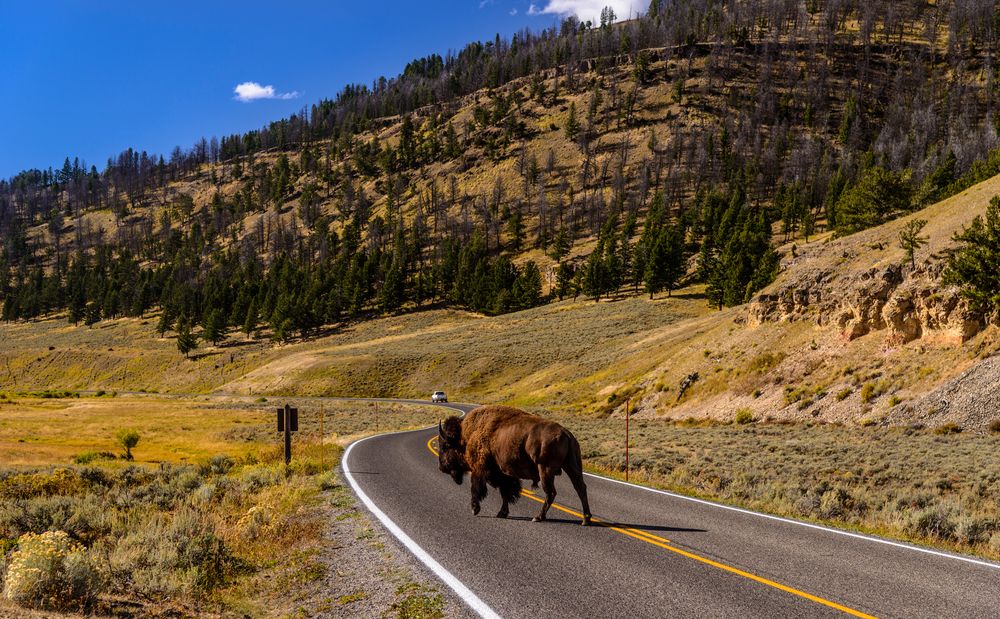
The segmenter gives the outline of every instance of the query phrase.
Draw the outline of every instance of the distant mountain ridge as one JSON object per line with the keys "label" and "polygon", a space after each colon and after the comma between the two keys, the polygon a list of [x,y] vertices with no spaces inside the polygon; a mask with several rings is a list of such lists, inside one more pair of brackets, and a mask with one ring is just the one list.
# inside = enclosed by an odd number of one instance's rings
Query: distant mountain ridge
{"label": "distant mountain ridge", "polygon": [[[997,8],[988,2],[722,2],[679,0],[651,3],[646,15],[623,23],[583,24],[571,17],[554,29],[469,45],[458,53],[413,60],[398,77],[345,88],[336,98],[247,134],[206,139],[165,159],[130,149],[109,161],[103,172],[68,158],[60,170],[29,171],[0,184],[0,295],[8,321],[65,309],[75,323],[164,309],[164,331],[176,328],[179,319],[213,333],[241,327],[283,339],[347,319],[440,303],[496,314],[579,293],[596,298],[641,292],[659,294],[696,280],[707,283],[708,302],[717,306],[744,303],[776,275],[780,245],[833,229],[845,233],[895,217],[996,173],[995,63]],[[868,185],[893,191],[865,192]]]}

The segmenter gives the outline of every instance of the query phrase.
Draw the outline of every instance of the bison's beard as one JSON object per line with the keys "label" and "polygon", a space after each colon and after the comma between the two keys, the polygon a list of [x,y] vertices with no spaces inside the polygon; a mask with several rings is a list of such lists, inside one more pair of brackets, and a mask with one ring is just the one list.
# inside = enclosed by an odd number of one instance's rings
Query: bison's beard
{"label": "bison's beard", "polygon": [[441,453],[440,464],[440,470],[450,475],[457,485],[461,485],[466,471],[464,459],[460,452],[456,450],[449,450]]}

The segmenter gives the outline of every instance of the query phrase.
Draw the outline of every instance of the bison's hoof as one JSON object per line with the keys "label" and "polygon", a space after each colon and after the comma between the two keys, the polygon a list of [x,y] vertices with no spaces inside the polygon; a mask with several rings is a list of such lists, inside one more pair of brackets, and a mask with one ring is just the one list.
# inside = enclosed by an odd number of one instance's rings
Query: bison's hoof
{"label": "bison's hoof", "polygon": [[541,522],[545,520],[545,518],[543,517],[537,516],[532,519],[532,522]]}
{"label": "bison's hoof", "polygon": [[474,515],[478,515],[480,511],[480,505],[476,504],[475,503],[472,507],[473,513]]}
{"label": "bison's hoof", "polygon": [[509,513],[507,510],[501,510],[501,511],[497,513],[496,517],[499,518],[504,519],[508,517]]}
{"label": "bison's hoof", "polygon": [[582,526],[587,526],[591,524],[591,518],[589,517],[584,517],[584,518],[581,523]]}

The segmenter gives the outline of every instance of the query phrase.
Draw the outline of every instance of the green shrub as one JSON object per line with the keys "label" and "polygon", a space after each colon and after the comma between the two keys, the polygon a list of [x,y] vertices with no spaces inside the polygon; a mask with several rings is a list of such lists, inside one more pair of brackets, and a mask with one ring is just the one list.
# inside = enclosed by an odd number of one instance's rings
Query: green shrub
{"label": "green shrub", "polygon": [[894,407],[901,403],[902,399],[898,396],[896,395],[892,395],[889,400],[889,405],[890,407]]}
{"label": "green shrub", "polygon": [[83,465],[92,463],[96,461],[109,460],[115,460],[117,457],[112,453],[104,451],[103,452],[87,451],[76,455],[73,459],[73,463]]}
{"label": "green shrub", "polygon": [[864,384],[861,390],[861,398],[862,402],[866,404],[872,401],[876,396],[875,392],[876,390],[874,384],[870,382]]}
{"label": "green shrub", "polygon": [[234,460],[228,456],[219,454],[212,457],[205,463],[199,466],[201,474],[205,476],[210,475],[226,475],[236,464]]}
{"label": "green shrub", "polygon": [[24,607],[63,610],[85,610],[93,606],[102,585],[102,580],[93,563],[81,546],[72,542],[68,534],[62,531],[50,531],[37,535],[30,533],[21,536],[18,540],[18,548],[12,555],[7,570],[3,592],[4,597]]}
{"label": "green shrub", "polygon": [[847,387],[842,390],[836,394],[837,401],[842,401],[849,397],[853,391],[851,387]]}
{"label": "green shrub", "polygon": [[136,447],[140,440],[140,435],[135,429],[121,429],[116,435],[116,439],[125,451],[123,457],[125,460],[132,461],[133,457],[131,450]]}
{"label": "green shrub", "polygon": [[945,423],[935,428],[934,433],[941,435],[957,434],[962,432],[962,427],[954,423]]}
{"label": "green shrub", "polygon": [[922,536],[947,541],[953,539],[956,531],[956,524],[951,517],[951,513],[939,507],[937,508],[929,508],[917,513],[911,520],[910,530]]}
{"label": "green shrub", "polygon": [[752,423],[754,421],[754,417],[752,411],[747,408],[743,408],[736,411],[734,418],[735,423],[739,425],[744,425]]}
{"label": "green shrub", "polygon": [[50,472],[24,473],[12,475],[0,480],[0,498],[11,499],[28,499],[41,496],[64,495],[74,494],[80,491],[83,485],[81,480],[72,470],[65,468],[58,468]]}
{"label": "green shrub", "polygon": [[802,389],[790,386],[786,386],[784,389],[784,399],[786,406],[801,400],[804,395],[804,390]]}

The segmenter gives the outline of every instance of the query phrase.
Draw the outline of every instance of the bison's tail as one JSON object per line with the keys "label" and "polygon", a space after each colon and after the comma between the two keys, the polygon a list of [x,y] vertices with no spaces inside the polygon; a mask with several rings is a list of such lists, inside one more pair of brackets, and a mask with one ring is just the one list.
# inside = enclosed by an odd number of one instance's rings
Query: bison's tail
{"label": "bison's tail", "polygon": [[581,449],[579,442],[572,433],[566,430],[566,434],[568,435],[570,446],[564,468],[568,468],[572,471],[577,472],[582,474],[583,469]]}

